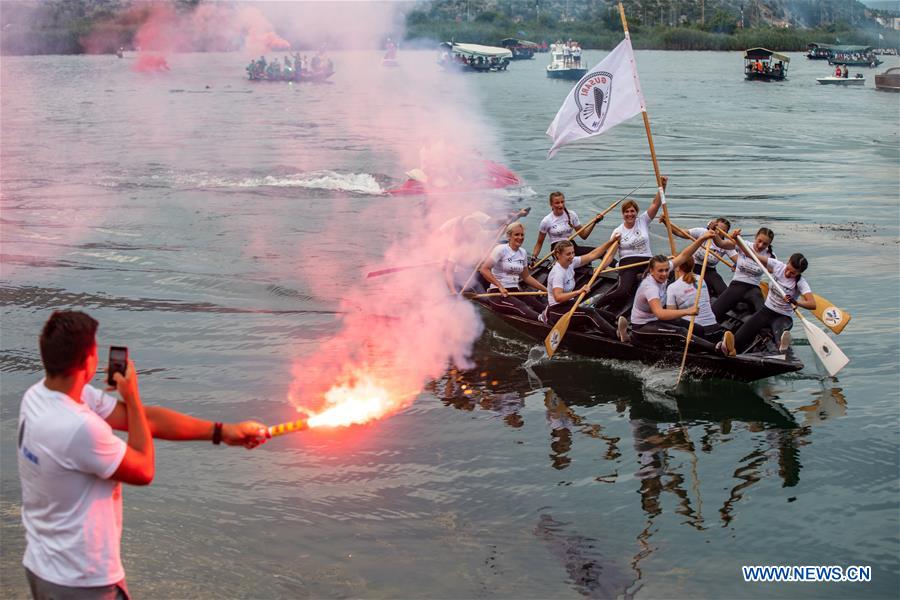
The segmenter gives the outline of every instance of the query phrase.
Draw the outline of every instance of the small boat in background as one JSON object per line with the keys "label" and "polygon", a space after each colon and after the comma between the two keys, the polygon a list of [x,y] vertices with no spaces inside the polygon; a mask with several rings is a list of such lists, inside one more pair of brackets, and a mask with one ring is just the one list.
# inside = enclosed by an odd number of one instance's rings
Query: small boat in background
{"label": "small boat in background", "polygon": [[773,81],[782,81],[786,79],[790,58],[784,55],[776,53],[765,48],[753,48],[745,51],[744,58],[744,71],[746,80]]}
{"label": "small boat in background", "polygon": [[464,43],[451,42],[441,43],[442,53],[438,62],[444,69],[451,70],[485,72],[506,70],[513,55],[512,51],[506,48]]}
{"label": "small boat in background", "polygon": [[875,88],[878,90],[900,92],[900,66],[887,69],[884,73],[875,75]]}
{"label": "small boat in background", "polygon": [[566,51],[565,44],[557,43],[551,45],[551,62],[546,68],[547,77],[556,79],[571,80],[578,81],[587,73],[587,68],[582,66],[580,56],[576,59],[568,52]]}
{"label": "small boat in background", "polygon": [[500,41],[500,46],[509,49],[512,53],[512,60],[532,59],[540,47],[537,43],[525,40],[521,40],[516,38],[506,38]]}
{"label": "small boat in background", "polygon": [[816,80],[819,84],[849,86],[864,86],[865,80],[864,76],[858,73],[853,78],[847,77],[848,78],[832,76],[816,78]]}

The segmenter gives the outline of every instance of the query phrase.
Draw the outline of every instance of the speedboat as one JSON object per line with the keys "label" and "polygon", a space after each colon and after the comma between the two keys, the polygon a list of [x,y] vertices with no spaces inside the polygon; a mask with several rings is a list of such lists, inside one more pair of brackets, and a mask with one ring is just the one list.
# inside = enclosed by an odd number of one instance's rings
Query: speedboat
{"label": "speedboat", "polygon": [[400,186],[387,190],[387,193],[394,195],[416,195],[450,193],[489,189],[499,189],[521,185],[522,181],[513,171],[498,163],[488,160],[478,160],[468,164],[469,170],[464,174],[460,174],[458,169],[454,174],[427,174],[421,169],[413,169],[406,173],[408,179]]}
{"label": "speedboat", "polygon": [[816,80],[819,84],[830,85],[857,86],[863,86],[865,82],[865,77],[861,74],[856,74],[854,77],[850,78],[832,76],[816,78]]}

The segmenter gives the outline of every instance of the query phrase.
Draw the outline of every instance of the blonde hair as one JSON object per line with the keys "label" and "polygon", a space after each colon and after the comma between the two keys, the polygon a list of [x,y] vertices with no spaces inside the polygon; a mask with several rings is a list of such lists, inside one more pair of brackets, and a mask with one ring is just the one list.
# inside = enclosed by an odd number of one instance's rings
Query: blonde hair
{"label": "blonde hair", "polygon": [[568,240],[562,240],[557,242],[552,251],[554,256],[558,258],[562,254],[564,250],[570,247],[574,247],[573,241]]}
{"label": "blonde hair", "polygon": [[518,221],[514,221],[507,226],[505,232],[507,239],[511,236],[513,230],[520,227],[524,235],[525,228],[522,223]]}

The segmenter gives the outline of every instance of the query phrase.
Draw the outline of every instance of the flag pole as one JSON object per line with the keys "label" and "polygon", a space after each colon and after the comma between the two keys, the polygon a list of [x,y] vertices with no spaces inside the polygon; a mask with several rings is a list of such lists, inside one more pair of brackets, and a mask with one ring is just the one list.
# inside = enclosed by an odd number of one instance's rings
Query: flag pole
{"label": "flag pole", "polygon": [[[677,254],[671,225],[669,220],[669,216],[665,194],[662,183],[662,179],[654,146],[652,136],[648,114],[645,105],[642,109],[642,115],[648,141],[649,147],[662,205],[663,213],[665,217],[668,236],[672,256]],[[628,27],[623,5],[621,0],[618,5],[624,32],[626,39],[630,39]],[[637,71],[636,66],[632,64],[636,79],[637,77]]]}

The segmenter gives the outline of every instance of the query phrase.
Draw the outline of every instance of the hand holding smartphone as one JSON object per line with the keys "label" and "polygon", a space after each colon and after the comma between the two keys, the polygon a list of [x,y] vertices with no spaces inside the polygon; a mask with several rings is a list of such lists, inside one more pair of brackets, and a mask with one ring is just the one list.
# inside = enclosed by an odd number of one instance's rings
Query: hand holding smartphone
{"label": "hand holding smartphone", "polygon": [[116,388],[116,383],[113,376],[116,372],[120,373],[124,376],[127,370],[128,362],[128,348],[119,346],[111,346],[109,352],[108,372],[107,379],[107,384],[112,387]]}

